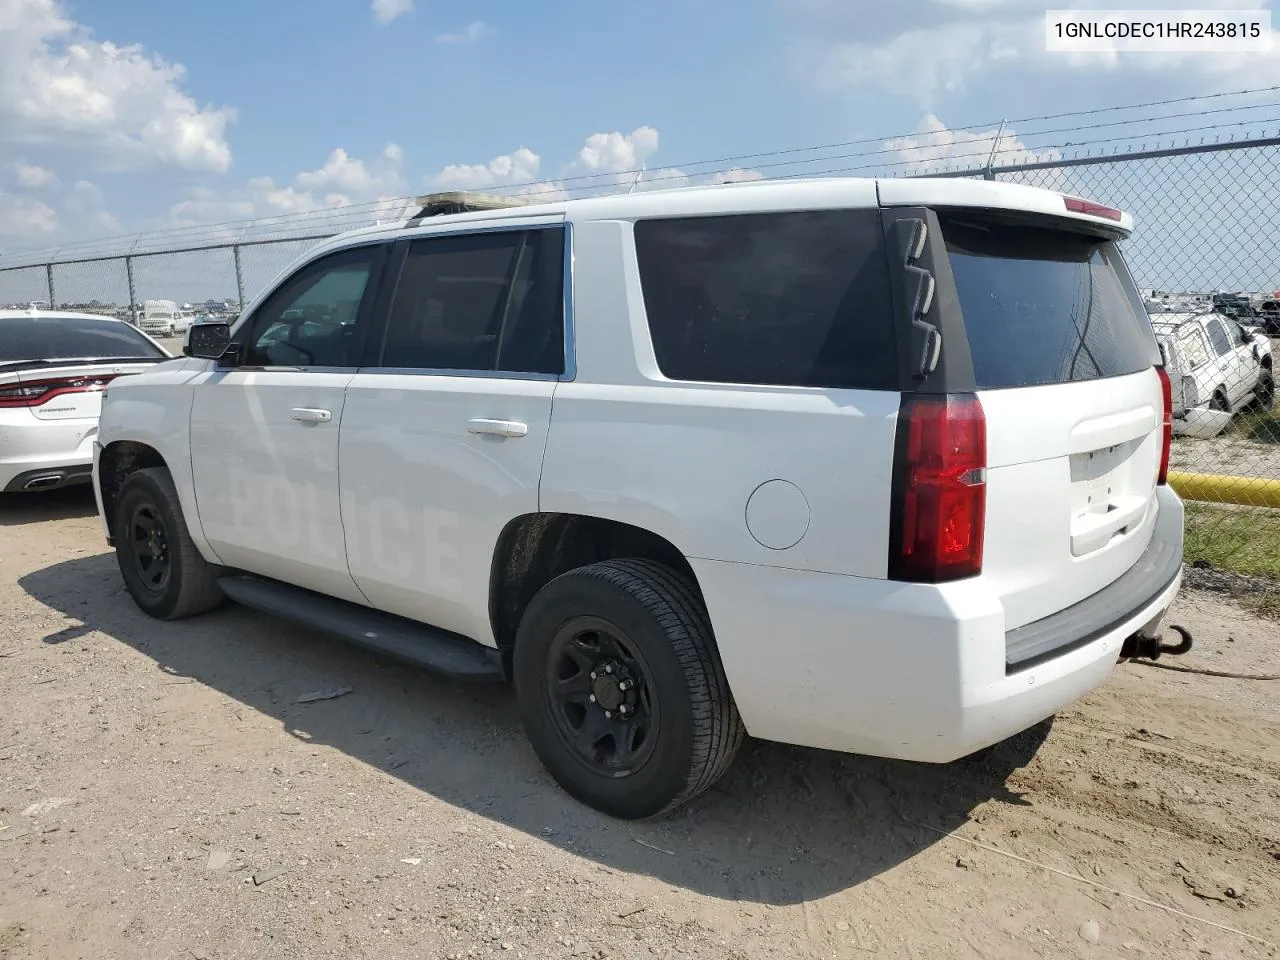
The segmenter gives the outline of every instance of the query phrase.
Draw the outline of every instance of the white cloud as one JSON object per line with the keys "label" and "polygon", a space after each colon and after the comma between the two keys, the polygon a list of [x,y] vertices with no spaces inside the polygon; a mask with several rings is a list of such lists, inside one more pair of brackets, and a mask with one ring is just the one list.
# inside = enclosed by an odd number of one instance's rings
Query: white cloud
{"label": "white cloud", "polygon": [[0,191],[0,239],[26,247],[46,239],[58,229],[58,218],[55,210],[46,204],[31,197],[12,194]]}
{"label": "white cloud", "polygon": [[491,28],[482,21],[473,21],[460,31],[440,34],[434,38],[437,43],[462,45],[474,43],[491,32]]}
{"label": "white cloud", "polygon": [[253,177],[241,188],[220,192],[205,188],[192,189],[187,198],[171,206],[166,227],[177,227],[241,221],[264,217],[282,217],[327,209],[360,205],[360,213],[368,212],[371,220],[377,216],[392,217],[403,204],[398,198],[406,191],[402,173],[403,151],[396,143],[387,145],[376,158],[368,162],[351,155],[343,148],[336,148],[319,168],[297,173],[289,183],[279,184],[270,176]]}
{"label": "white cloud", "polygon": [[61,0],[0,0],[0,143],[47,143],[62,148],[89,147],[80,157],[99,166],[143,167],[160,163],[190,170],[221,172],[229,168],[232,156],[224,134],[235,113],[226,107],[202,106],[181,89],[186,70],[138,46],[95,40],[87,28],[66,17]]}
{"label": "white cloud", "polygon": [[539,155],[522,145],[510,154],[498,156],[486,164],[450,164],[429,181],[437,190],[479,190],[518,185],[537,179],[542,161]]}
{"label": "white cloud", "polygon": [[764,174],[756,170],[736,167],[723,171],[712,174],[711,180],[714,183],[736,183],[757,181],[765,179]]}
{"label": "white cloud", "polygon": [[576,167],[590,172],[618,173],[639,169],[659,148],[659,133],[654,127],[643,126],[626,135],[617,131],[609,133],[596,133],[589,136],[577,156]]}
{"label": "white cloud", "polygon": [[[1194,76],[1196,93],[1280,83],[1280,59],[1267,52],[1229,54],[1173,53],[1122,53],[1058,54],[1045,51],[1044,7],[1017,0],[903,0],[871,7],[839,0],[777,0],[795,30],[792,54],[799,70],[822,84],[845,89],[874,89],[911,96],[930,109],[945,97],[961,94],[978,79],[1002,73],[1022,84],[1071,82],[1060,74],[1094,77],[1100,73],[1168,74],[1184,81]],[[1198,0],[1198,9],[1267,9],[1270,0]],[[1154,0],[1091,0],[1098,9],[1130,9],[1158,6]],[[1273,31],[1273,49],[1280,44],[1280,32]]]}
{"label": "white cloud", "polygon": [[[924,117],[912,135],[884,140],[883,149],[892,152],[891,163],[896,174],[911,175],[945,169],[963,170],[983,167],[990,155],[995,166],[1057,161],[1063,157],[1057,149],[1034,150],[1020,141],[1011,127],[982,130],[950,129],[936,115],[930,114]],[[999,140],[993,156],[991,151],[998,134]]]}
{"label": "white cloud", "polygon": [[57,181],[57,177],[52,171],[34,164],[29,164],[22,161],[15,161],[13,165],[14,177],[18,185],[25,189],[36,190],[55,185]]}
{"label": "white cloud", "polygon": [[82,179],[74,184],[63,200],[63,208],[71,217],[71,221],[75,224],[78,240],[94,235],[102,236],[120,233],[124,230],[118,219],[105,209],[105,200],[102,190],[94,183]]}
{"label": "white cloud", "polygon": [[379,24],[388,24],[400,16],[413,10],[414,6],[413,0],[372,0],[371,7],[374,18]]}

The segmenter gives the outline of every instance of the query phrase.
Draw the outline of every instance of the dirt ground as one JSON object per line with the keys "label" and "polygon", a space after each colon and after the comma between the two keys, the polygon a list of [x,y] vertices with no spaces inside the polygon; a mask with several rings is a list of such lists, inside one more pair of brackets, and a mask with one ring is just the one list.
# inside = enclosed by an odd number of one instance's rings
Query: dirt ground
{"label": "dirt ground", "polygon": [[[1280,683],[1216,678],[1123,664],[1105,687],[1044,729],[1003,745],[984,759],[934,767],[751,743],[719,787],[669,818],[638,824],[615,822],[570,801],[543,773],[522,735],[508,691],[455,685],[232,606],[192,621],[162,624],[140,616],[124,592],[85,492],[69,492],[0,503],[0,957],[13,960],[554,957],[847,958],[1274,957],[1280,937]],[[1178,663],[1229,671],[1280,673],[1280,629],[1208,594],[1186,594],[1172,617],[1195,632],[1197,649]],[[309,690],[353,687],[340,699],[298,704]]]}

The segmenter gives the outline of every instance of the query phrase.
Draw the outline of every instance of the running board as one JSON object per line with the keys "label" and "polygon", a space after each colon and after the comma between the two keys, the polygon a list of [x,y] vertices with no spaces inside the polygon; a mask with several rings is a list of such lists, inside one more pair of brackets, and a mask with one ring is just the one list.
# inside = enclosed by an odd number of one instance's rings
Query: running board
{"label": "running board", "polygon": [[504,679],[499,652],[455,634],[403,618],[339,600],[290,585],[246,575],[229,575],[219,579],[219,585],[229,598],[247,607],[286,619],[347,640],[387,656],[419,666],[455,680],[478,682],[500,682]]}

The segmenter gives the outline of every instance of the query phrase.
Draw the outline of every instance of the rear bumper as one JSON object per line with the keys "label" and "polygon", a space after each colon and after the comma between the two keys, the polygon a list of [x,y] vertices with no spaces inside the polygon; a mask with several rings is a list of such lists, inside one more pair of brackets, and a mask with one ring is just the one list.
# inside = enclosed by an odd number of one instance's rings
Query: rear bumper
{"label": "rear bumper", "polygon": [[[97,419],[40,420],[32,417],[28,419],[0,422],[0,492],[15,492],[50,488],[86,480],[92,461],[92,448],[97,432]],[[46,482],[31,483],[44,478],[52,478]]]}
{"label": "rear bumper", "polygon": [[[1001,603],[980,578],[936,586],[907,584],[712,561],[691,561],[706,599],[731,688],[749,733],[761,738],[821,748],[930,762],[949,762],[1029,728],[1097,688],[1111,673],[1125,638],[1159,622],[1181,584],[1180,563],[1171,581],[1122,605],[1106,604],[1108,619],[1052,654],[1012,671],[1006,661],[1008,642]],[[1153,543],[1181,558],[1183,511],[1176,494],[1162,486]]]}

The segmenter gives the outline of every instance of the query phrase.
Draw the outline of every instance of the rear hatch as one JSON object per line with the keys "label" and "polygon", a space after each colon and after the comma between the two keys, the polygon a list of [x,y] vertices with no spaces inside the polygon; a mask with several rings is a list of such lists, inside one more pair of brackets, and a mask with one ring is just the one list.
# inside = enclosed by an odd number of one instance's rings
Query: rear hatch
{"label": "rear hatch", "polygon": [[972,362],[974,385],[986,416],[987,446],[986,526],[982,574],[1002,599],[1008,630],[1049,616],[1099,591],[1129,570],[1147,549],[1154,527],[1157,482],[1163,446],[1163,394],[1157,370],[1161,358],[1143,305],[1112,236],[1079,221],[1034,213],[952,208],[936,211]]}

